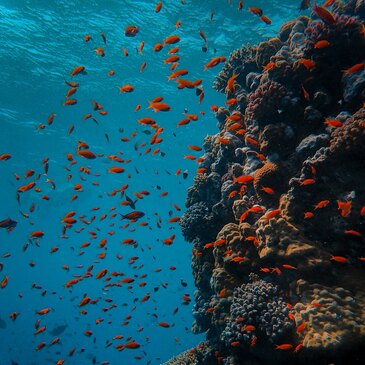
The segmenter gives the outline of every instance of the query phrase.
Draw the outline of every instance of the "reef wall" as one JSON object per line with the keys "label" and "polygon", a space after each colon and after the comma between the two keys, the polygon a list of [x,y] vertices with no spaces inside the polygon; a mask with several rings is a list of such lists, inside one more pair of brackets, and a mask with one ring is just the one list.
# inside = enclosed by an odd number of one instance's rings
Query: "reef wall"
{"label": "reef wall", "polygon": [[360,348],[365,342],[365,231],[365,162],[365,3],[358,1],[334,2],[331,12],[315,11],[311,18],[302,16],[283,25],[278,36],[254,46],[247,45],[233,52],[215,81],[214,87],[227,96],[227,105],[216,110],[219,133],[204,140],[205,156],[186,201],[187,209],[180,222],[184,237],[193,244],[192,267],[196,286],[194,315],[196,320],[193,327],[195,332],[206,332],[206,341],[195,349],[196,363],[205,365],[224,364],[348,364],[365,363],[364,351]]}

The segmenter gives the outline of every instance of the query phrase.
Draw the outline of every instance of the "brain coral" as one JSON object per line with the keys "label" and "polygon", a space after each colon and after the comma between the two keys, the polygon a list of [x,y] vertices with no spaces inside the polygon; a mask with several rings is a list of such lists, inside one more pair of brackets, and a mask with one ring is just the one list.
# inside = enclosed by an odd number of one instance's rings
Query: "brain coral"
{"label": "brain coral", "polygon": [[296,323],[306,323],[306,329],[299,333],[300,339],[306,348],[330,351],[341,349],[358,344],[365,344],[365,325],[363,319],[365,315],[365,297],[355,297],[351,292],[340,287],[328,287],[317,284],[310,284],[302,280],[298,280],[298,291],[302,300],[294,306],[295,316]]}

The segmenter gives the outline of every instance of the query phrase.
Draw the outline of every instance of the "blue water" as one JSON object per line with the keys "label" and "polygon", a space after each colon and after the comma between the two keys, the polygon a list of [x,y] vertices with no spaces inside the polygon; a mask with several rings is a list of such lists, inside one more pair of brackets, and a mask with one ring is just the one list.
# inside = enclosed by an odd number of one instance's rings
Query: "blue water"
{"label": "blue water", "polygon": [[[214,56],[229,56],[230,52],[247,43],[253,44],[275,35],[282,23],[298,15],[299,1],[288,0],[262,1],[245,1],[242,12],[237,11],[238,1],[215,0],[205,1],[164,1],[160,13],[154,12],[157,1],[47,1],[43,0],[19,1],[1,0],[0,5],[0,78],[2,82],[0,93],[0,154],[9,153],[12,159],[0,162],[1,185],[0,194],[1,209],[0,220],[10,217],[19,223],[9,234],[4,228],[0,232],[0,261],[3,265],[0,280],[8,276],[8,284],[0,293],[0,364],[54,364],[63,358],[66,364],[87,364],[108,361],[112,364],[159,364],[202,341],[205,336],[191,334],[194,284],[190,269],[191,245],[183,241],[177,223],[168,223],[169,218],[182,215],[187,188],[192,184],[197,163],[183,158],[185,154],[199,157],[202,153],[190,151],[188,145],[202,145],[205,135],[217,133],[216,124],[210,105],[224,105],[224,96],[212,90],[212,83],[221,65],[203,73],[203,66]],[[190,71],[184,78],[191,80],[202,79],[205,97],[201,105],[192,89],[178,90],[176,82],[166,80],[171,70],[162,61],[173,46],[179,46],[179,67]],[[127,195],[136,200],[134,193],[147,189],[150,194],[137,201],[136,210],[143,211],[145,216],[125,229],[121,228],[128,220],[120,220],[120,214],[127,214],[132,208],[120,205],[120,193],[111,198],[108,193],[128,183]],[[136,123],[142,117],[154,118],[163,129],[163,143],[150,147],[159,149],[165,154],[144,154],[151,136],[142,132],[151,129]],[[77,140],[85,141],[94,153],[105,155],[90,161],[76,155]],[[77,105],[63,106],[68,88],[64,80],[80,82],[76,95]],[[147,101],[162,95],[172,111],[155,113],[149,109]],[[153,46],[172,34],[180,35],[181,40],[177,45],[167,46],[158,53],[153,52]],[[75,211],[77,223],[67,230],[67,238],[62,238],[62,219],[68,211]],[[261,7],[273,22],[269,27],[246,10],[253,6]],[[85,278],[70,289],[63,286],[77,275],[83,276],[90,265],[94,265],[93,277]],[[19,204],[16,199],[16,189],[34,180],[41,191],[31,190],[21,194]],[[176,124],[181,120],[185,111],[199,115],[199,120],[178,128]],[[132,340],[140,344],[139,349],[118,351],[114,347]],[[123,31],[127,25],[136,25],[141,29],[134,39],[126,37]],[[114,271],[125,275],[96,280],[95,275],[105,267],[108,271],[107,277]],[[134,283],[105,288],[106,283],[114,283],[126,277],[135,278]],[[102,116],[93,110],[91,100],[97,100],[109,114]],[[69,77],[70,72],[78,65],[84,65],[88,74]],[[48,346],[57,335],[53,331],[59,325],[68,325],[59,335],[60,343]],[[119,93],[117,86],[132,84],[135,89],[132,93]],[[31,232],[42,230],[45,235],[37,242],[28,238]],[[35,323],[39,318],[47,330],[35,336]],[[132,162],[119,164],[108,159],[108,155],[116,155]],[[80,308],[79,304],[84,295],[98,302]],[[208,40],[208,52],[202,52],[203,41],[198,30],[204,31]],[[112,174],[107,171],[112,165],[126,168],[122,174]],[[172,245],[165,245],[161,242],[173,234],[177,235]],[[183,305],[182,297],[188,293],[192,299],[191,304]],[[49,169],[46,175],[41,161],[49,157]],[[50,313],[40,316],[35,312],[46,307],[51,308]],[[121,244],[127,237],[136,240],[136,245]],[[101,240],[107,238],[107,251],[98,247]],[[56,114],[52,125],[47,126],[47,119],[52,112]],[[95,53],[97,47],[102,47],[106,55],[102,58]],[[91,112],[99,123],[82,117]],[[28,179],[23,176],[31,168],[36,174]],[[136,50],[142,41],[146,42],[141,55]],[[69,152],[77,163],[73,165],[66,159]],[[187,178],[175,174],[178,169],[187,172]],[[77,194],[74,184],[82,184],[83,191]],[[170,328],[159,327],[157,322],[169,322]],[[90,168],[90,174],[79,172],[81,166]],[[111,218],[111,207],[116,207],[117,217]],[[15,312],[20,313],[14,322],[8,317]],[[84,43],[85,34],[90,34],[93,40]],[[140,65],[147,61],[146,69],[140,74]],[[47,343],[43,349],[36,351],[36,347],[43,342]],[[151,298],[145,302],[140,301],[148,292]],[[106,33],[107,45],[103,43],[101,32]],[[101,251],[106,253],[105,259],[97,259]],[[179,29],[175,29],[176,20],[183,22]],[[161,229],[155,224],[159,216],[161,220]],[[90,242],[90,247],[80,248],[84,242]],[[122,137],[130,137],[130,142],[121,142]],[[129,51],[128,58],[123,54],[122,47]],[[107,76],[109,70],[115,70],[115,76]],[[123,335],[124,339],[112,340],[116,335]],[[129,263],[130,257],[138,256],[134,263]],[[84,333],[87,329],[93,332],[88,338]],[[141,104],[140,111],[134,112],[136,104]],[[55,181],[55,190],[46,179]],[[68,131],[72,124],[75,129],[69,136]],[[70,358],[69,351],[74,348],[76,353]],[[139,226],[140,221],[148,222],[148,226]],[[58,252],[50,253],[52,247],[58,247]],[[128,314],[132,318],[123,326]],[[160,197],[161,192],[168,192],[168,196]],[[179,213],[172,203],[182,208]],[[139,287],[141,281],[147,282],[146,286]],[[79,197],[75,200],[70,200],[75,193]],[[116,307],[104,312],[113,303]],[[96,324],[95,320],[101,318],[103,322]],[[89,232],[96,232],[95,240]],[[84,308],[88,314],[79,314]],[[144,141],[146,146],[137,148]],[[45,194],[50,200],[41,199]]]}

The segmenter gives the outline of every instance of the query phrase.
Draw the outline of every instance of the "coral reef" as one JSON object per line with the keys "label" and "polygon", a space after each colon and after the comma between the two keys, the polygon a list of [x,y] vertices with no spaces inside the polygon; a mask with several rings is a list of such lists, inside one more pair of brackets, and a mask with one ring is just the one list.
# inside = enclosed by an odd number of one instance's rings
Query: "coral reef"
{"label": "coral reef", "polygon": [[190,349],[169,360],[162,365],[196,365],[197,363],[196,354],[196,350],[194,349]]}
{"label": "coral reef", "polygon": [[[195,332],[206,332],[205,344],[196,348],[196,358],[199,365],[274,364],[362,364],[365,360],[361,345],[365,340],[365,275],[365,179],[363,158],[365,151],[365,72],[364,1],[335,1],[328,11],[332,12],[333,21],[325,21],[313,13],[311,18],[302,16],[283,25],[278,36],[254,46],[247,45],[233,53],[216,79],[214,87],[228,98],[237,98],[237,103],[217,110],[215,114],[219,131],[217,135],[206,137],[204,159],[199,166],[207,170],[195,178],[193,186],[188,190],[187,209],[180,222],[184,237],[193,243],[192,269],[196,285],[194,316],[196,321],[193,327]],[[235,74],[234,88],[227,88],[227,81]]]}
{"label": "coral reef", "polygon": [[293,323],[288,319],[289,310],[284,299],[279,287],[269,282],[262,280],[256,275],[250,275],[251,282],[243,285],[234,290],[232,304],[230,310],[230,316],[227,321],[227,325],[221,336],[222,341],[226,342],[228,346],[237,341],[237,346],[244,343],[252,343],[255,337],[260,336],[261,340],[268,341],[275,343],[281,338],[293,327]]}
{"label": "coral reef", "polygon": [[350,347],[360,344],[365,334],[365,324],[363,321],[365,314],[365,297],[354,297],[351,292],[340,287],[332,288],[317,284],[310,285],[303,280],[299,280],[297,284],[297,292],[305,303],[299,302],[294,306],[295,319],[296,323],[306,323],[305,329],[298,334],[303,346],[309,349],[330,350],[335,350],[339,344],[344,347]]}

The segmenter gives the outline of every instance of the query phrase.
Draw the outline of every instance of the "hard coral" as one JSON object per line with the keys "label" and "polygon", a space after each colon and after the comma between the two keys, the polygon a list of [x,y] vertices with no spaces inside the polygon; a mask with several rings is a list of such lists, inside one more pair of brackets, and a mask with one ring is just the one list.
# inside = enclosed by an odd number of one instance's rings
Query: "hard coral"
{"label": "hard coral", "polygon": [[190,206],[180,219],[179,223],[184,237],[187,241],[191,242],[197,237],[203,240],[208,239],[215,236],[214,232],[216,231],[217,217],[213,216],[213,214],[210,209],[207,203],[203,202],[199,202]]}
{"label": "hard coral", "polygon": [[232,52],[228,60],[225,64],[222,70],[216,78],[214,83],[214,87],[217,91],[224,92],[226,88],[228,79],[234,74],[238,75],[236,80],[239,85],[244,85],[244,81],[248,73],[255,71],[257,71],[257,68],[255,60],[256,53],[256,49],[251,47],[250,44],[246,46],[242,46],[242,48]]}
{"label": "hard coral", "polygon": [[342,351],[360,344],[364,344],[365,338],[365,325],[363,321],[365,314],[365,297],[355,297],[351,292],[340,287],[333,288],[317,284],[311,284],[299,279],[297,292],[303,300],[294,306],[295,319],[296,323],[306,323],[305,330],[299,333],[300,340],[305,348],[322,352]]}
{"label": "hard coral", "polygon": [[204,173],[202,174],[198,174],[194,179],[194,185],[188,189],[188,193],[186,202],[186,206],[188,207],[200,201],[204,201],[211,205],[216,202],[220,200],[220,190],[221,186],[220,177],[217,173],[212,173],[208,175]]}
{"label": "hard coral", "polygon": [[249,98],[249,102],[245,114],[246,120],[254,119],[260,122],[267,124],[279,121],[280,119],[280,115],[279,110],[281,106],[282,98],[286,95],[287,91],[284,86],[274,81],[267,81],[259,86],[254,92],[250,94]]}
{"label": "hard coral", "polygon": [[262,42],[258,45],[256,55],[256,63],[259,69],[261,69],[270,62],[270,57],[276,54],[277,51],[282,47],[282,43],[279,38],[275,37],[276,38],[272,38],[267,41]]}
{"label": "hard coral", "polygon": [[193,348],[185,351],[175,357],[174,357],[163,364],[164,365],[196,365],[197,363],[196,353],[196,349]]}
{"label": "hard coral", "polygon": [[336,129],[332,132],[329,150],[331,154],[335,154],[339,158],[345,159],[353,157],[354,158],[363,158],[360,156],[364,156],[365,146],[365,108],[362,108],[350,118],[346,121],[342,127]]}
{"label": "hard coral", "polygon": [[[288,317],[289,311],[283,294],[279,286],[267,281],[259,279],[256,275],[251,274],[250,277],[251,282],[244,284],[240,287],[236,288],[233,294],[233,298],[230,313],[225,330],[222,333],[221,338],[229,347],[232,342],[238,341],[242,344],[249,344],[256,335],[260,334],[260,339],[266,341],[276,343],[286,333],[292,329],[293,324]],[[246,326],[254,326],[255,329],[245,330]]]}
{"label": "hard coral", "polygon": [[263,166],[255,171],[253,184],[257,195],[260,199],[265,201],[269,198],[268,194],[263,191],[263,187],[267,187],[272,188],[276,196],[286,188],[283,185],[283,175],[281,171],[280,164],[271,162],[266,162]]}

